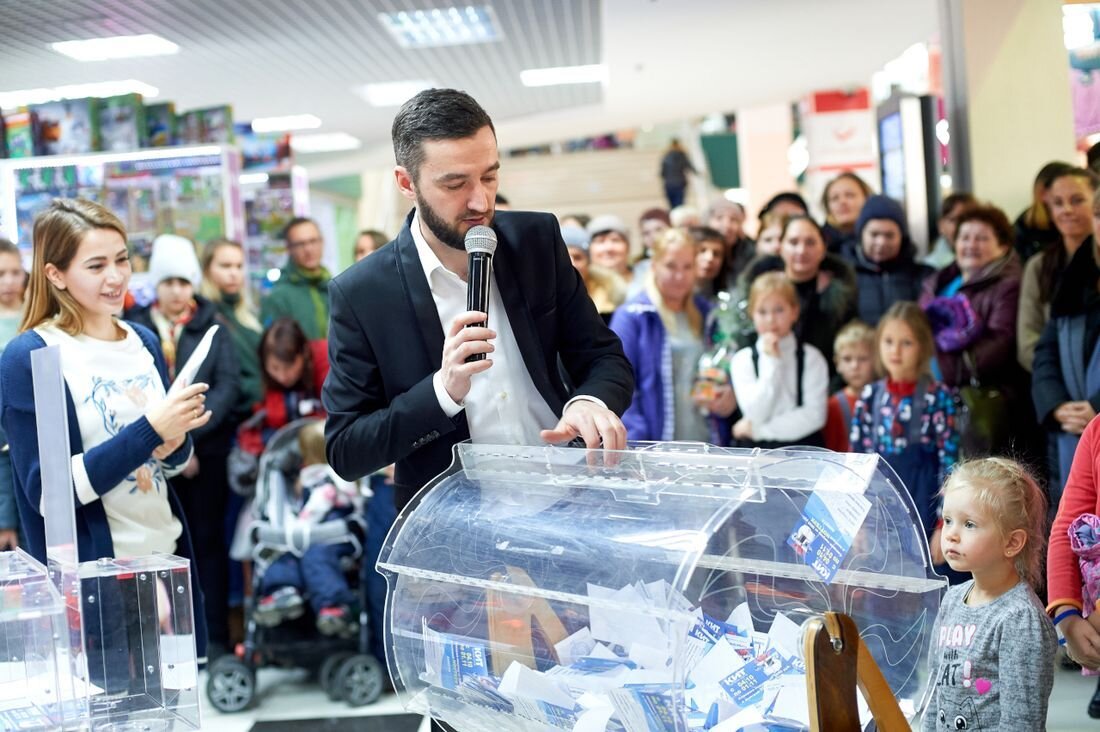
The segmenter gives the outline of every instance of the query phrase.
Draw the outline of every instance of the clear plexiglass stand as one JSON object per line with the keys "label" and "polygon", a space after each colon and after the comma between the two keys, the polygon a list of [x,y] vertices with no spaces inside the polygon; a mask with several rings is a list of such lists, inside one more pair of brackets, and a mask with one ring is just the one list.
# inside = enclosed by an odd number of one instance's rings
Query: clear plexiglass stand
{"label": "clear plexiglass stand", "polygon": [[57,347],[32,352],[47,554],[45,567],[21,551],[0,553],[0,724],[0,730],[107,730],[126,732],[200,728],[197,670],[189,562],[177,556],[161,554],[141,557],[79,562],[76,553],[76,533],[65,396]]}
{"label": "clear plexiglass stand", "polygon": [[927,543],[911,499],[889,466],[877,456],[811,450],[756,451],[696,445],[650,444],[615,453],[551,447],[512,447],[460,444],[451,467],[422,490],[398,518],[383,547],[378,566],[387,579],[386,640],[390,677],[408,709],[442,719],[460,731],[576,729],[585,732],[614,731],[807,729],[809,722],[800,626],[810,617],[831,610],[851,615],[905,713],[912,719],[923,706],[927,684],[925,664],[931,630],[947,581],[932,572]]}

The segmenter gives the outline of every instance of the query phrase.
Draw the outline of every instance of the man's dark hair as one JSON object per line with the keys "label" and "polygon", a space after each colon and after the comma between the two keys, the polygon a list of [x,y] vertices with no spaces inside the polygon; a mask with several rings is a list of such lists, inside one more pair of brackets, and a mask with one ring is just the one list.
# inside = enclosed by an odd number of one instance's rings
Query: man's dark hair
{"label": "man's dark hair", "polygon": [[281,237],[285,242],[289,243],[289,235],[293,228],[306,223],[310,223],[316,226],[316,222],[309,217],[297,216],[293,218],[286,224],[281,233]]}
{"label": "man's dark hair", "polygon": [[427,140],[445,140],[472,137],[482,128],[488,126],[495,136],[495,129],[489,115],[472,97],[464,92],[452,89],[428,89],[417,94],[402,105],[393,122],[391,133],[396,163],[407,170],[414,182],[418,179],[419,169],[423,161],[423,142]]}

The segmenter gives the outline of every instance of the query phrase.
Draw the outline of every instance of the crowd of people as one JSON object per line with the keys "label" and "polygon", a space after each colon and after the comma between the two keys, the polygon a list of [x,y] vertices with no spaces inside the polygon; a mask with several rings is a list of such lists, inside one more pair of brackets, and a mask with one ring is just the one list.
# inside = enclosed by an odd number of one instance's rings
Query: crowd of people
{"label": "crowd of people", "polygon": [[[875,193],[856,173],[842,172],[823,191],[824,222],[817,221],[797,192],[780,192],[759,212],[756,239],[748,236],[744,206],[721,198],[700,214],[681,205],[690,164],[680,153],[662,164],[666,192],[677,208],[651,207],[638,219],[639,246],[632,247],[632,228],[616,215],[572,214],[551,228],[573,265],[561,264],[591,298],[573,312],[609,326],[633,370],[633,394],[620,418],[628,440],[699,441],[741,447],[815,446],[882,455],[909,491],[938,569],[962,587],[948,594],[939,623],[977,622],[987,638],[1000,597],[1044,653],[1054,654],[1053,632],[1035,592],[1045,596],[1072,659],[1089,668],[1100,667],[1100,635],[1072,543],[1071,523],[1100,508],[1096,414],[1100,406],[1100,185],[1094,172],[1064,163],[1045,165],[1034,182],[1032,205],[1013,222],[998,208],[962,191],[943,200],[937,242],[913,241],[901,203]],[[0,426],[18,438],[0,454],[0,549],[24,545],[35,555],[45,554],[42,523],[17,520],[37,513],[40,488],[29,353],[45,344],[62,346],[74,451],[74,478],[82,559],[167,550],[193,559],[211,657],[232,648],[230,609],[239,599],[229,554],[241,501],[232,493],[234,453],[257,456],[275,430],[301,417],[325,417],[333,381],[352,388],[345,366],[362,355],[329,347],[330,328],[346,336],[356,313],[330,309],[353,298],[322,264],[325,242],[316,222],[295,217],[283,231],[289,260],[272,288],[253,304],[240,243],[219,238],[202,246],[170,233],[154,240],[147,278],[154,296],[140,302],[131,291],[125,228],[108,210],[87,201],[57,200],[35,223],[32,272],[25,273],[16,246],[0,240]],[[354,597],[337,582],[308,587],[322,575],[289,565],[265,578],[256,618],[267,625],[300,615],[307,594],[322,633],[348,634],[359,616]],[[317,465],[298,507],[314,521],[347,512],[346,489],[314,442],[309,465]],[[220,326],[192,387],[168,388],[212,325]],[[377,477],[372,526],[383,532],[395,515],[386,477]],[[392,245],[380,231],[363,231],[353,244],[356,262]],[[422,217],[432,213],[413,172],[405,184]],[[1001,667],[1001,715],[1010,707],[1013,669]],[[1042,582],[1043,549],[1051,520],[1047,582]],[[1037,670],[1039,688],[1043,715],[1050,680]],[[1100,688],[1088,711],[1100,717]],[[451,340],[461,330],[440,321]],[[303,557],[324,567],[333,557]],[[934,642],[930,663],[944,663]],[[619,345],[600,341],[611,357]]]}
{"label": "crowd of people", "polygon": [[[1070,524],[1082,514],[1100,510],[1094,440],[1086,440],[1100,405],[1100,200],[1094,171],[1053,161],[1036,176],[1031,205],[1015,220],[967,192],[954,192],[942,201],[936,242],[913,242],[901,203],[877,194],[855,172],[840,173],[823,191],[824,222],[816,221],[797,192],[777,193],[760,213],[756,241],[745,233],[742,205],[718,198],[694,221],[680,209],[647,211],[637,228],[646,233],[637,257],[631,262],[627,227],[615,217],[571,215],[566,243],[600,312],[620,337],[635,374],[634,397],[623,418],[630,440],[696,440],[741,447],[817,446],[882,455],[907,488],[927,537],[936,569],[969,594],[948,594],[943,623],[958,607],[983,604],[1023,581],[1035,580],[1018,603],[1038,648],[1054,652],[1046,630],[1034,621],[1039,593],[1068,642],[1066,665],[1100,666],[1100,640],[1091,604],[1083,602]],[[958,554],[959,520],[946,509],[944,486],[978,484],[965,527],[983,510],[999,533],[1028,535],[1028,568],[1000,590]],[[614,256],[596,260],[594,242],[613,230],[617,246]],[[1014,498],[990,495],[986,485],[993,475],[1019,492]],[[1040,570],[1050,522],[1050,584]],[[1100,686],[1088,712],[1100,717]]]}

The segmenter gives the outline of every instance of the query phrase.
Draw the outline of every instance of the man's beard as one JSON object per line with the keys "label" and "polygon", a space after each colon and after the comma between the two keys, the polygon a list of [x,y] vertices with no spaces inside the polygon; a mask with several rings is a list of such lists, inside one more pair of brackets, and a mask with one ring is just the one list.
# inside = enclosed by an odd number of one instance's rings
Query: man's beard
{"label": "man's beard", "polygon": [[[465,234],[449,224],[432,209],[422,197],[417,194],[417,208],[420,219],[432,234],[441,242],[450,248],[465,252]],[[485,216],[488,223],[492,222],[492,211],[480,214],[469,212],[475,215]]]}

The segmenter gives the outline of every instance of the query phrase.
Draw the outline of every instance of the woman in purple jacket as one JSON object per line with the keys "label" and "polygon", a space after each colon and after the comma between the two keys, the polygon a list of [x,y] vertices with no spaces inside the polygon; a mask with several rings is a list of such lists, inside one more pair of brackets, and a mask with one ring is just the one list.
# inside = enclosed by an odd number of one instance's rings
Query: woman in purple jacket
{"label": "woman in purple jacket", "polygon": [[621,338],[624,350],[634,369],[635,387],[632,403],[622,417],[629,439],[636,441],[669,440],[721,442],[723,435],[711,417],[729,417],[735,406],[732,389],[728,384],[715,387],[713,399],[704,400],[692,394],[698,362],[705,349],[704,324],[710,305],[703,297],[694,296],[696,244],[690,234],[681,229],[668,229],[656,242],[644,291],[630,299],[614,313],[610,326]]}
{"label": "woman in purple jacket", "polygon": [[[1016,327],[1022,267],[1013,246],[1013,228],[1004,212],[992,205],[974,205],[959,216],[954,240],[955,262],[940,270],[925,281],[921,302],[932,324],[936,342],[936,357],[943,382],[958,389],[974,383],[999,390],[1015,409],[1027,409],[1028,385],[1026,375],[1016,361]],[[980,451],[1002,455],[1011,445],[987,445]],[[1026,420],[1020,420],[1020,435]]]}

